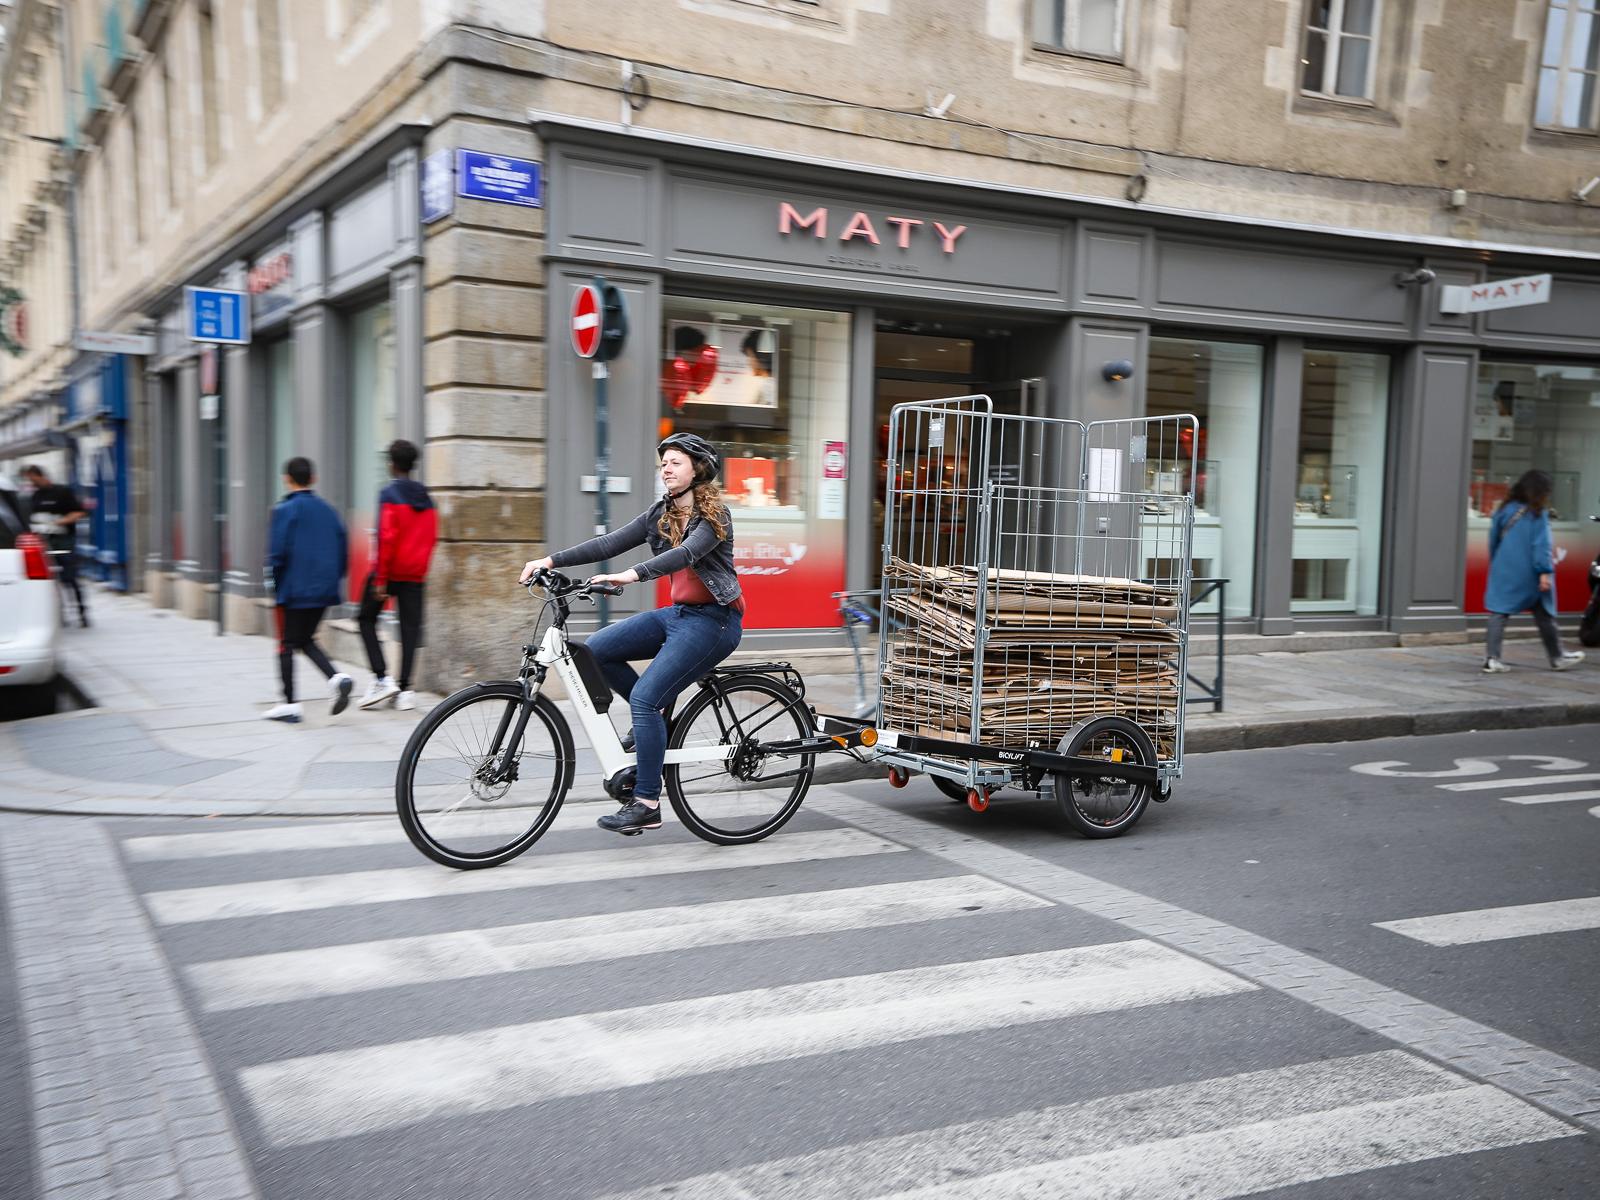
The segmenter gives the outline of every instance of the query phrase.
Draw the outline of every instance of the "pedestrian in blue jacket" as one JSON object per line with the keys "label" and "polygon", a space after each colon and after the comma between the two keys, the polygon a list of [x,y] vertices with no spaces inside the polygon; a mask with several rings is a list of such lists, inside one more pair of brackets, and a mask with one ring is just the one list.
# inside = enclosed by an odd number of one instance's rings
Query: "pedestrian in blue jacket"
{"label": "pedestrian in blue jacket", "polygon": [[1564,652],[1555,619],[1556,607],[1553,551],[1548,507],[1554,481],[1542,470],[1525,471],[1494,515],[1489,533],[1490,567],[1484,602],[1489,613],[1484,673],[1500,673],[1511,669],[1501,658],[1504,629],[1512,614],[1531,609],[1553,670],[1565,670],[1584,660],[1583,652]]}
{"label": "pedestrian in blue jacket", "polygon": [[275,592],[279,666],[285,702],[263,714],[265,719],[293,723],[301,721],[301,709],[294,696],[294,652],[301,651],[329,680],[334,716],[347,707],[354,682],[350,676],[338,671],[314,639],[326,609],[341,602],[341,583],[346,571],[347,552],[346,531],[336,511],[312,490],[313,468],[308,458],[296,456],[284,464],[285,496],[273,507],[268,556]]}

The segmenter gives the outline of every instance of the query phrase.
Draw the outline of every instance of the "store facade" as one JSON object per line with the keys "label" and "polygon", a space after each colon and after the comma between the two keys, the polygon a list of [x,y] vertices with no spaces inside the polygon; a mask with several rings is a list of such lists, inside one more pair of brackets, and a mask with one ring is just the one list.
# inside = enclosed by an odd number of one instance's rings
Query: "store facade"
{"label": "store facade", "polygon": [[225,261],[190,282],[244,291],[250,298],[252,337],[249,345],[205,347],[186,338],[183,291],[177,289],[162,304],[157,355],[147,362],[149,463],[147,587],[155,602],[179,607],[194,617],[213,617],[219,572],[227,600],[226,625],[237,632],[267,632],[271,625],[263,590],[268,513],[282,493],[282,465],[299,454],[315,464],[318,491],[342,513],[349,531],[348,600],[355,602],[367,567],[376,496],[386,476],[384,449],[397,436],[422,442],[421,357],[421,240],[416,208],[418,132],[401,130],[289,201],[241,239]]}
{"label": "store facade", "polygon": [[[1192,487],[1196,495],[1195,575],[1228,579],[1223,605],[1231,629],[1276,633],[1321,629],[1462,631],[1481,603],[1477,513],[1529,464],[1557,474],[1558,537],[1600,503],[1600,256],[1541,256],[1236,223],[746,154],[552,120],[538,127],[548,162],[547,262],[550,414],[547,517],[551,546],[578,542],[595,527],[595,427],[590,372],[568,349],[567,317],[574,288],[601,273],[628,294],[633,332],[610,377],[610,514],[618,521],[655,497],[653,444],[666,430],[692,430],[725,445],[740,570],[751,603],[746,646],[828,644],[838,636],[833,591],[876,584],[888,410],[902,400],[984,392],[1001,412],[1083,420],[1190,412],[1200,417],[1197,473],[1152,462],[1150,487]],[[1441,288],[1539,272],[1556,276],[1546,304],[1468,315],[1441,312]],[[1511,418],[1490,423],[1481,396],[1510,396]],[[1584,602],[1562,576],[1562,610]],[[1121,380],[1107,367],[1125,359],[1135,369]],[[1574,536],[1568,560],[1592,558]]]}

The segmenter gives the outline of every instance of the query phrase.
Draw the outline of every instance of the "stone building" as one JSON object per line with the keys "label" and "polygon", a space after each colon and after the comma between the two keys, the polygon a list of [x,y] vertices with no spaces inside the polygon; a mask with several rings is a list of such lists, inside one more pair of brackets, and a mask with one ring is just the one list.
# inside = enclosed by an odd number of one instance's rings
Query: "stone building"
{"label": "stone building", "polygon": [[65,475],[69,465],[65,439],[52,436],[62,421],[59,406],[71,357],[71,253],[69,200],[70,156],[66,141],[68,92],[63,73],[61,13],[56,5],[25,1],[0,8],[5,40],[0,45],[0,473],[13,477],[26,462],[37,462],[55,475]]}
{"label": "stone building", "polygon": [[[1600,498],[1600,175],[1596,16],[1581,0],[546,0],[67,0],[83,327],[154,335],[148,356],[78,356],[72,378],[124,381],[144,487],[137,508],[146,546],[127,576],[159,602],[206,614],[220,576],[230,628],[266,628],[260,585],[265,513],[284,457],[308,453],[352,527],[351,588],[359,587],[382,446],[395,435],[418,438],[444,523],[430,588],[428,675],[433,686],[507,670],[531,612],[511,583],[522,560],[593,531],[597,456],[592,378],[567,344],[568,311],[576,286],[602,273],[628,296],[633,333],[610,378],[610,512],[619,518],[653,498],[653,445],[665,427],[699,431],[726,445],[753,651],[828,646],[838,638],[831,591],[875,582],[884,421],[896,400],[983,391],[1005,412],[1072,418],[1196,412],[1202,424],[1198,472],[1152,463],[1150,486],[1196,491],[1196,573],[1228,578],[1224,615],[1236,629],[1463,632],[1480,604],[1485,515],[1528,465],[1555,471],[1566,609],[1588,549],[1581,518]],[[251,343],[202,352],[185,329],[186,286],[246,290],[254,319]],[[1497,307],[1458,313],[1444,289],[1547,276]]]}

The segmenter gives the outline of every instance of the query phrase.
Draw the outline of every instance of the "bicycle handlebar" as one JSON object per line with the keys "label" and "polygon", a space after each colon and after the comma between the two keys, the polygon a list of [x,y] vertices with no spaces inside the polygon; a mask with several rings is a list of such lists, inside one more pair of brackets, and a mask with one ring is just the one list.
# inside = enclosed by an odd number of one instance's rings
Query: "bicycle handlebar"
{"label": "bicycle handlebar", "polygon": [[564,597],[572,595],[591,595],[621,596],[625,590],[623,585],[610,582],[575,581],[569,577],[552,569],[541,569],[526,581],[519,581],[531,591],[536,587],[542,587],[554,597]]}

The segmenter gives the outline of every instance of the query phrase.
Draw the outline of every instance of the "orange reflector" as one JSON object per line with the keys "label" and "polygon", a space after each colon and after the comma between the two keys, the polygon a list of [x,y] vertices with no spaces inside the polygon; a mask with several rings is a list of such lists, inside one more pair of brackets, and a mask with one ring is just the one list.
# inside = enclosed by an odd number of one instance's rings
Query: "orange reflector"
{"label": "orange reflector", "polygon": [[878,737],[876,729],[871,727],[867,727],[860,731],[860,741],[863,746],[869,747],[873,746],[877,743]]}
{"label": "orange reflector", "polygon": [[830,735],[832,740],[839,746],[842,748],[847,748],[847,737],[840,735]]}
{"label": "orange reflector", "polygon": [[1121,763],[1124,758],[1124,750],[1121,748],[1115,748],[1110,751],[1110,756],[1114,762]]}

